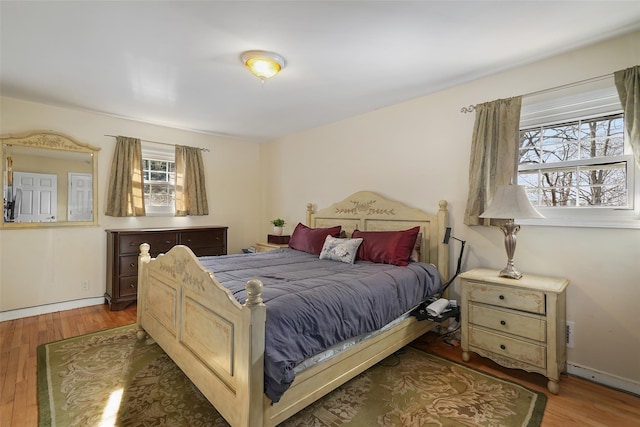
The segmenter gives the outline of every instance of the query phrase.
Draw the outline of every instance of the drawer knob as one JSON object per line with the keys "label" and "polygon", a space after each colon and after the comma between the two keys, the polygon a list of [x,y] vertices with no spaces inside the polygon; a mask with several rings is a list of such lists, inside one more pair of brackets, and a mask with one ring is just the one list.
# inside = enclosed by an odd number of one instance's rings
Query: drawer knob
{"label": "drawer knob", "polygon": [[502,300],[506,299],[505,298],[504,295],[499,295],[499,299]]}
{"label": "drawer knob", "polygon": [[135,284],[132,283],[128,286],[131,288],[135,288]]}
{"label": "drawer knob", "polygon": [[505,324],[506,326],[506,321],[502,320],[501,319],[500,324],[504,326]]}
{"label": "drawer knob", "polygon": [[503,344],[501,344],[500,347],[503,351],[504,350],[506,349],[506,346]]}
{"label": "drawer knob", "polygon": [[131,268],[135,267],[135,263],[131,262],[133,263],[130,263],[130,267],[133,267]]}
{"label": "drawer knob", "polygon": [[132,241],[132,242],[129,243],[129,246],[134,247],[132,246],[136,246],[136,243]]}
{"label": "drawer knob", "polygon": [[172,242],[170,240],[166,240],[165,242],[166,244],[170,244]]}

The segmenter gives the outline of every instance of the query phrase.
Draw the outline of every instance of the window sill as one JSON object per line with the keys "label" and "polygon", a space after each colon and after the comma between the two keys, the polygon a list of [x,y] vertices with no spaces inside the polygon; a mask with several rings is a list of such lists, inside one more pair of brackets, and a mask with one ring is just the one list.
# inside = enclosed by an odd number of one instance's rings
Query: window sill
{"label": "window sill", "polygon": [[147,217],[176,217],[175,213],[173,212],[146,212],[145,215]]}
{"label": "window sill", "polygon": [[516,220],[517,224],[529,226],[569,227],[598,228],[638,229],[640,229],[640,218],[636,217],[614,218],[584,218],[567,217],[563,218],[549,218],[530,220]]}

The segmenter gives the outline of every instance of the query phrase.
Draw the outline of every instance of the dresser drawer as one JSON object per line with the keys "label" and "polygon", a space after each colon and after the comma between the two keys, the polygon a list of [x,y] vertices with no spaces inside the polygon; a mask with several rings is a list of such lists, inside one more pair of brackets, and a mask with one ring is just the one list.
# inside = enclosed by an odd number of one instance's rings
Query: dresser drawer
{"label": "dresser drawer", "polygon": [[197,257],[206,256],[215,256],[226,255],[226,251],[225,247],[221,245],[222,246],[206,247],[189,247]]}
{"label": "dresser drawer", "polygon": [[545,293],[532,290],[524,289],[518,289],[471,282],[467,293],[469,300],[503,307],[535,313],[546,314]]}
{"label": "dresser drawer", "polygon": [[469,326],[469,345],[476,348],[485,350],[517,361],[544,369],[546,368],[546,346],[527,342],[482,329]]}
{"label": "dresser drawer", "polygon": [[119,271],[121,276],[133,276],[137,275],[138,269],[138,255],[128,255],[126,256],[121,256],[119,259]]}
{"label": "dresser drawer", "polygon": [[129,276],[127,277],[121,277],[119,280],[119,296],[122,297],[130,296],[132,295],[137,296],[137,284],[138,276]]}
{"label": "dresser drawer", "polygon": [[119,250],[121,254],[132,253],[138,254],[140,244],[147,243],[150,245],[150,251],[152,256],[156,256],[160,253],[165,253],[177,244],[177,232],[161,232],[159,233],[145,233],[137,234],[121,235],[119,239]]}
{"label": "dresser drawer", "polygon": [[499,332],[503,332],[542,342],[546,342],[546,320],[536,315],[532,315],[521,312],[513,312],[508,310],[496,309],[471,303],[469,307],[469,323],[493,329]]}
{"label": "dresser drawer", "polygon": [[196,248],[219,247],[225,247],[225,230],[221,229],[210,229],[212,230],[196,231],[188,231],[180,233],[180,244],[185,245],[192,249]]}

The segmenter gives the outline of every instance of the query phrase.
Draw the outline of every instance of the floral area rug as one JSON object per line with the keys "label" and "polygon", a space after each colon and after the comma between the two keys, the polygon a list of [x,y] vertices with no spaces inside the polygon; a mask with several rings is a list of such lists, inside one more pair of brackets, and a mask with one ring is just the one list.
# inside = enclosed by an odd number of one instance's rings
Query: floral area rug
{"label": "floral area rug", "polygon": [[[38,401],[40,426],[229,426],[167,355],[151,340],[141,342],[136,339],[136,325],[130,325],[38,346]],[[391,356],[327,395],[281,424],[286,427],[301,426],[405,426],[409,427],[448,426],[540,426],[546,403],[546,394],[532,391],[512,382],[501,379],[407,346],[404,351]]]}

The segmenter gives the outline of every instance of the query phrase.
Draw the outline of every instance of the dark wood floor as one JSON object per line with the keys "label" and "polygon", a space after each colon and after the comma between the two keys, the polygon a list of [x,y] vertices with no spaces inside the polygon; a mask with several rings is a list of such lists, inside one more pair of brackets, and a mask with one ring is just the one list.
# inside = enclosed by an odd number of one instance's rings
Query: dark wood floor
{"label": "dark wood floor", "polygon": [[[30,427],[37,426],[36,373],[36,348],[41,344],[113,327],[134,323],[136,319],[136,310],[135,306],[116,312],[109,311],[106,305],[89,307],[8,321],[0,322],[0,426]],[[546,393],[548,400],[543,423],[543,427],[594,426],[608,426],[615,427],[640,425],[640,397],[605,387],[576,377],[563,375],[560,394],[556,396],[546,392],[546,380],[543,376],[501,367],[487,359],[473,355],[469,365],[503,378],[508,378],[528,387]],[[461,363],[461,352],[460,347],[443,342],[438,335],[429,333],[415,342],[414,346]]]}

